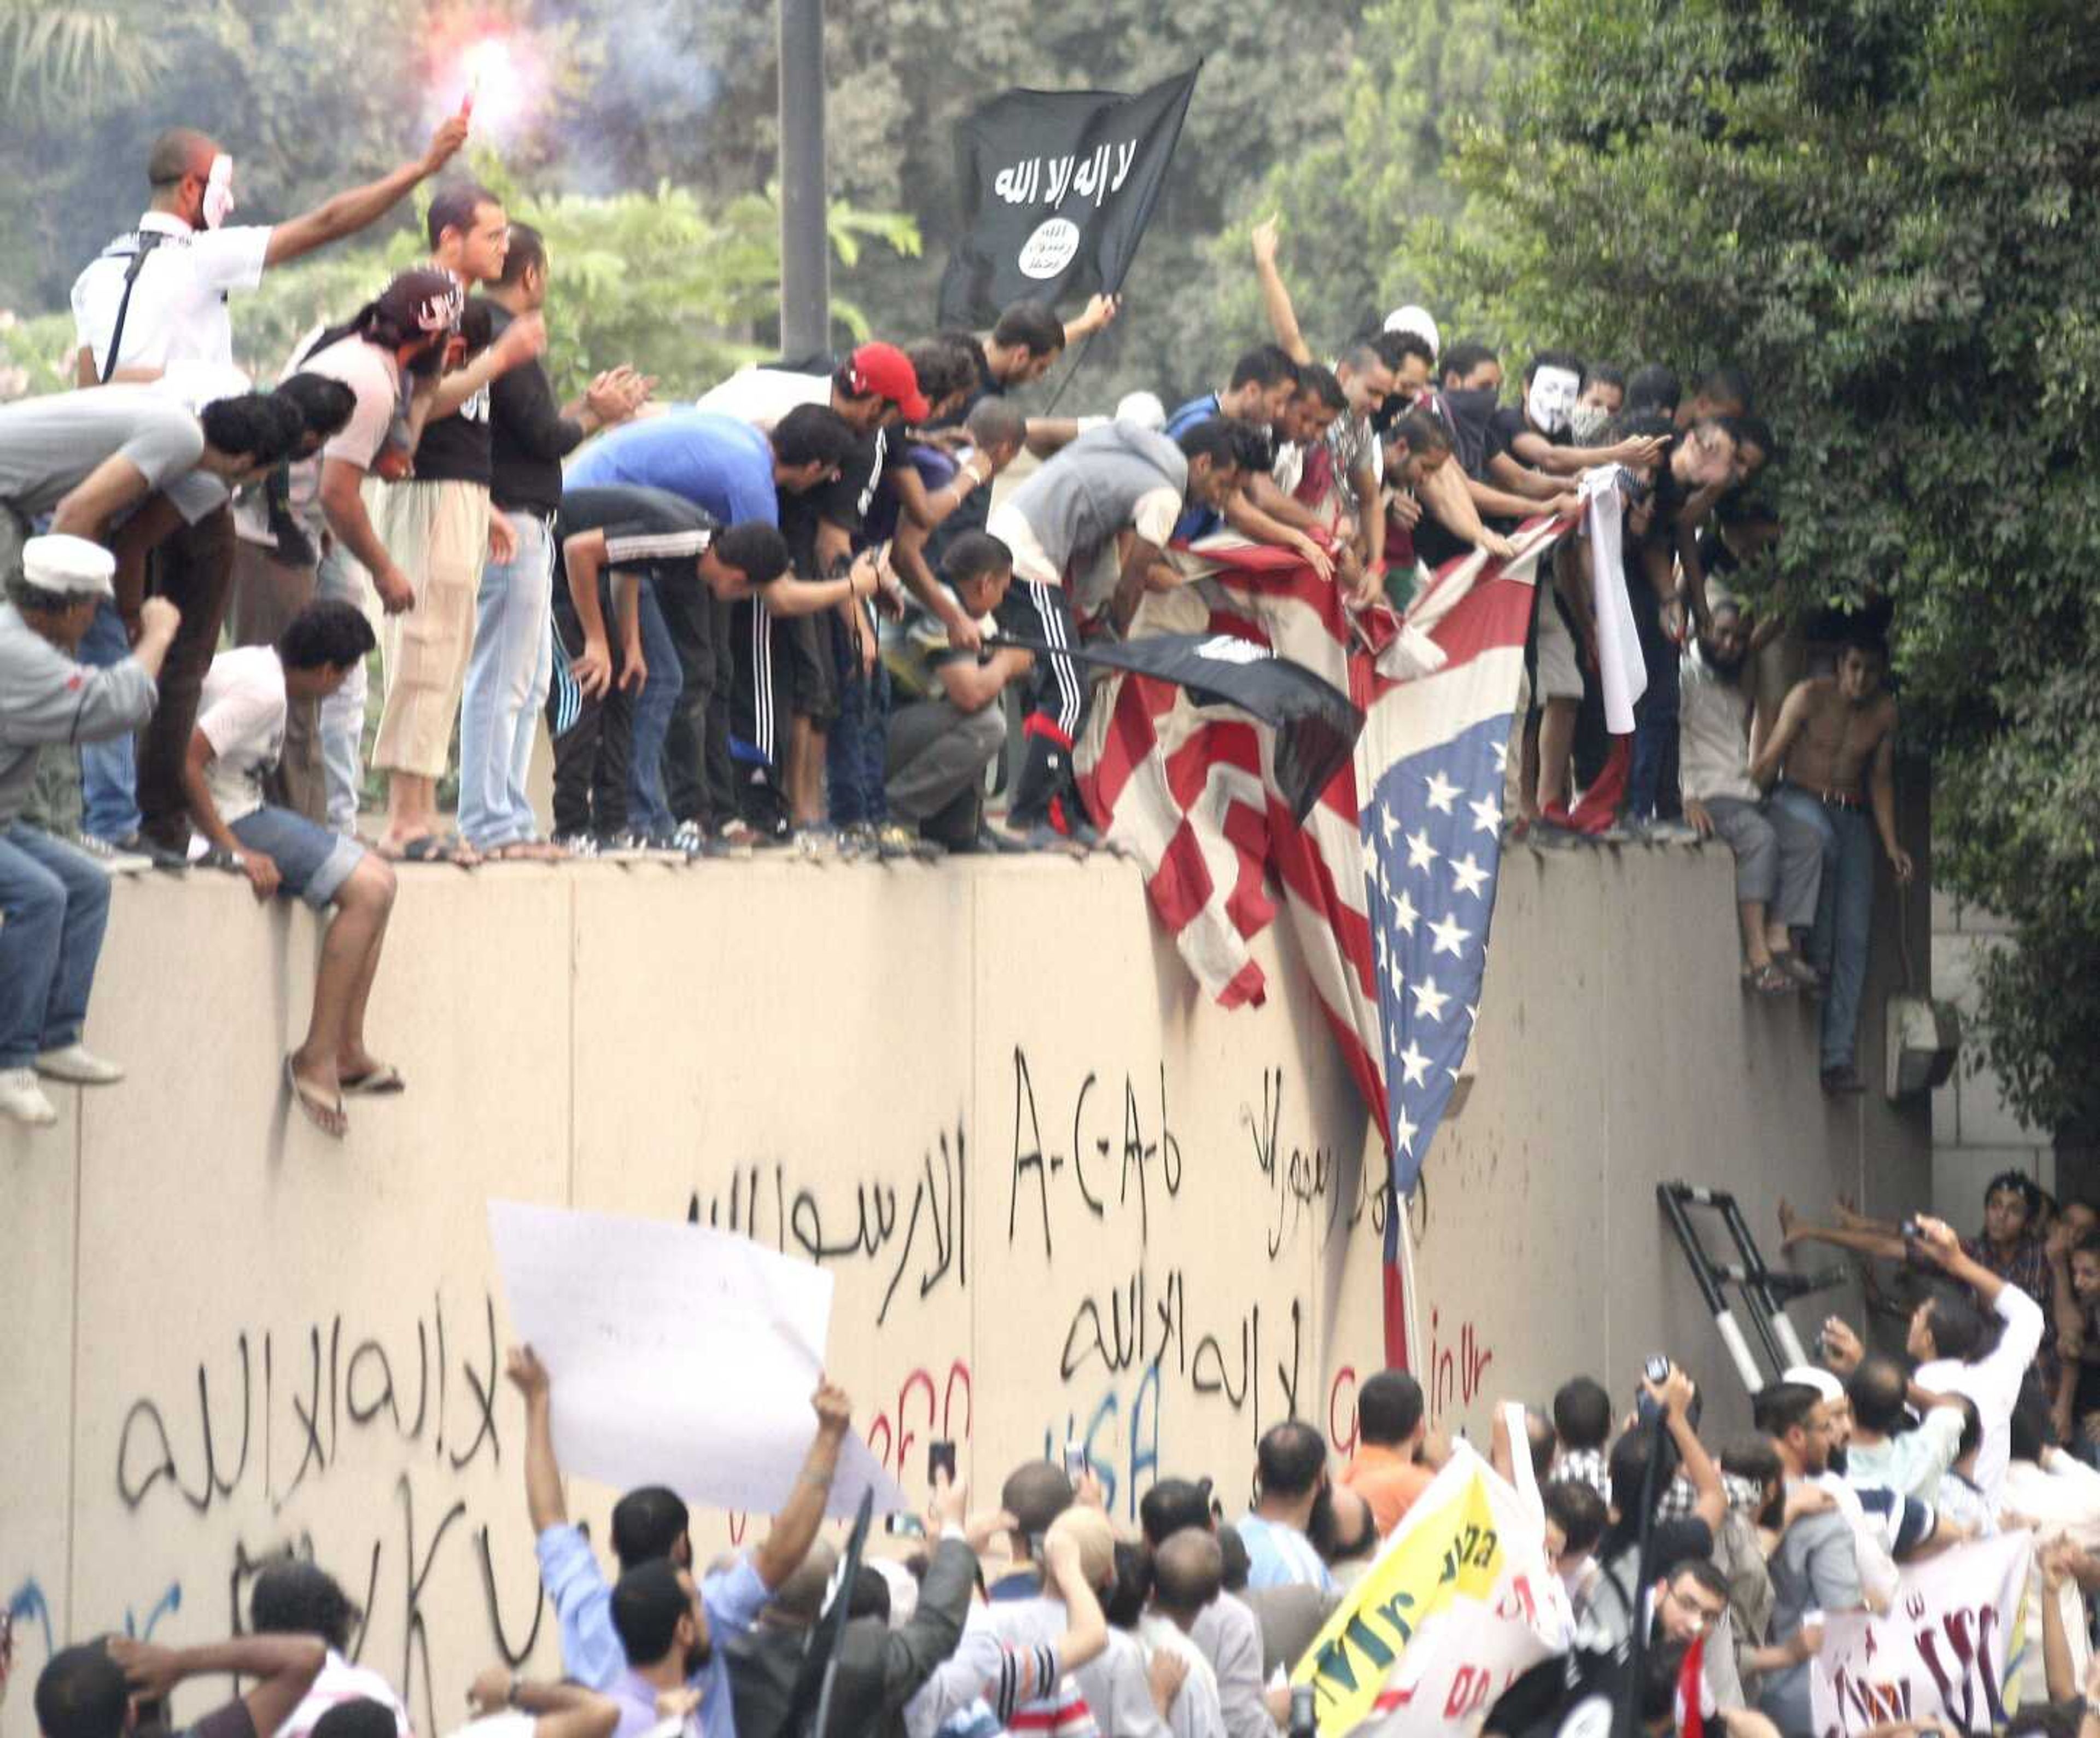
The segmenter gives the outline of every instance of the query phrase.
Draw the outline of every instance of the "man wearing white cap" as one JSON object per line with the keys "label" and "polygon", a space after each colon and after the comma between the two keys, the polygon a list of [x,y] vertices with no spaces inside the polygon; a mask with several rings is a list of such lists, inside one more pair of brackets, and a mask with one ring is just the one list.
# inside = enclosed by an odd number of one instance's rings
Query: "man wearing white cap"
{"label": "man wearing white cap", "polygon": [[107,668],[82,667],[72,657],[102,600],[113,596],[114,556],[86,539],[62,535],[30,539],[24,547],[21,574],[8,580],[8,601],[0,607],[0,1113],[32,1127],[55,1123],[57,1112],[38,1085],[38,1075],[78,1085],[108,1084],[121,1078],[121,1069],[88,1052],[80,1041],[110,902],[108,877],[95,859],[19,820],[42,743],[94,742],[136,730],[152,713],[161,666],[181,620],[178,608],[164,598],[148,598],[139,609],[139,637],[132,655]]}

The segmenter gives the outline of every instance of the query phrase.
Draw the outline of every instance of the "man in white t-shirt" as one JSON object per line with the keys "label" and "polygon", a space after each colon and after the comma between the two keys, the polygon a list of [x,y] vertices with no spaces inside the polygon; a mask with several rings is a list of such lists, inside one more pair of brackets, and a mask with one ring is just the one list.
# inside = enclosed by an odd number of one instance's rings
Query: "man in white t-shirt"
{"label": "man in white t-shirt", "polygon": [[1167,1712],[1174,1738],[1224,1738],[1225,1730],[1216,1674],[1208,1658],[1191,1638],[1200,1614],[1222,1593],[1223,1555],[1215,1535],[1206,1528],[1190,1528],[1171,1535],[1155,1549],[1151,1607],[1139,1625],[1139,1637],[1149,1657],[1167,1652],[1180,1659],[1187,1672]]}
{"label": "man in white t-shirt", "polygon": [[347,1656],[358,1613],[342,1587],[328,1572],[312,1562],[291,1559],[271,1564],[258,1575],[250,1593],[250,1629],[255,1634],[317,1635],[328,1648],[324,1665],[302,1699],[274,1735],[262,1734],[260,1738],[307,1738],[329,1709],[348,1702],[366,1701],[382,1705],[392,1717],[393,1731],[388,1738],[415,1738],[412,1721],[400,1696],[379,1672],[351,1663]]}
{"label": "man in white t-shirt", "polygon": [[[414,593],[368,515],[364,484],[368,477],[407,460],[405,449],[391,443],[391,433],[407,412],[409,384],[436,372],[465,304],[456,283],[435,269],[420,268],[399,274],[346,325],[321,334],[295,365],[298,374],[338,381],[350,389],[355,401],[348,420],[313,457],[293,469],[289,508],[320,557],[317,570],[271,559],[258,541],[245,541],[236,560],[239,579],[233,613],[233,637],[237,646],[269,646],[315,595],[367,606],[372,587],[387,611],[404,608]],[[347,836],[355,833],[366,695],[363,664],[320,703],[291,702],[278,789],[286,807]],[[253,540],[270,535],[244,502],[244,521]]]}
{"label": "man in white t-shirt", "polygon": [[1710,585],[1707,621],[1680,659],[1680,779],[1685,818],[1701,839],[1719,837],[1736,858],[1736,893],[1746,979],[1759,994],[1785,994],[1815,983],[1815,975],[1793,948],[1789,928],[1812,928],[1821,880],[1822,858],[1813,836],[1804,829],[1780,829],[1767,817],[1765,796],[1749,773],[1749,738],[1752,695],[1743,678],[1751,662],[1777,626],[1777,619],[1750,629],[1733,597]]}
{"label": "man in white t-shirt", "polygon": [[2026,1371],[2038,1352],[2045,1323],[2040,1307],[2023,1291],[1967,1255],[1955,1231],[1943,1220],[1921,1215],[1915,1220],[1915,1245],[1952,1280],[1969,1288],[1982,1307],[1994,1311],[2002,1325],[1995,1348],[1984,1352],[1989,1334],[1980,1310],[1963,1297],[1944,1292],[1919,1305],[1911,1321],[1906,1350],[1919,1364],[1913,1378],[1916,1387],[1932,1395],[1965,1395],[1978,1407],[1983,1436],[1973,1480],[1993,1511],[1999,1505],[2010,1459],[2010,1422]]}
{"label": "man in white t-shirt", "polygon": [[262,780],[282,752],[288,699],[317,700],[339,688],[377,644],[370,624],[355,606],[331,598],[312,602],[291,622],[276,647],[242,647],[219,655],[206,676],[184,774],[191,813],[199,832],[247,876],[258,900],[278,893],[299,897],[316,911],[336,907],[324,938],[307,1039],[284,1059],[286,1083],[301,1112],[323,1133],[338,1140],[347,1131],[344,1094],[398,1095],[405,1085],[397,1069],[373,1057],[364,1045],[364,1021],[395,896],[396,880],[390,866],[360,842],[264,801]]}
{"label": "man in white t-shirt", "polygon": [[[234,205],[232,159],[209,137],[189,129],[170,130],[157,140],[148,162],[152,203],[135,231],[116,239],[82,271],[73,289],[77,382],[154,379],[175,363],[233,366],[228,296],[255,289],[263,271],[368,227],[452,157],[465,139],[465,120],[456,116],[439,127],[427,152],[380,180],[334,196],[311,211],[276,226],[224,227]],[[231,514],[213,506],[164,539],[152,556],[149,589],[178,605],[183,623],[163,673],[156,712],[139,743],[136,790],[143,836],[160,849],[182,852],[189,840],[182,772],[201,681],[218,643],[231,589],[235,539]]]}

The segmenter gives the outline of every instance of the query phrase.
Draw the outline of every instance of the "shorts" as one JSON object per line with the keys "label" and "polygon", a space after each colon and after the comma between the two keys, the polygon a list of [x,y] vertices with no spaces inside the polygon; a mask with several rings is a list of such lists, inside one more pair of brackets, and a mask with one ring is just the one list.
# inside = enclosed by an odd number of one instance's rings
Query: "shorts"
{"label": "shorts", "polygon": [[395,484],[368,490],[366,499],[375,529],[415,589],[413,608],[385,618],[381,636],[386,692],[371,761],[374,768],[435,779],[444,774],[472,647],[479,582],[487,558],[491,495],[481,484],[448,481]]}
{"label": "shorts", "polygon": [[280,893],[299,898],[316,911],[327,908],[367,852],[367,847],[355,839],[324,827],[289,809],[266,805],[229,823],[231,830],[243,845],[270,856],[276,863],[281,876]]}
{"label": "shorts", "polygon": [[1536,624],[1536,673],[1534,704],[1554,699],[1581,700],[1585,689],[1574,637],[1557,594],[1550,584],[1541,583],[1537,586]]}

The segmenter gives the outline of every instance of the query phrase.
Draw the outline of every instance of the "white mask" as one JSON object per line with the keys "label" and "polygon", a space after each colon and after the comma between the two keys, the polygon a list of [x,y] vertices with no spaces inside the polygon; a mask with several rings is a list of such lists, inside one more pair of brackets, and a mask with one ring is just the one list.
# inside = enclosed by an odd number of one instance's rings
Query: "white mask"
{"label": "white mask", "polygon": [[213,231],[221,227],[236,205],[232,188],[232,161],[223,152],[215,155],[210,170],[202,197],[202,218],[205,228]]}
{"label": "white mask", "polygon": [[1536,369],[1527,392],[1526,409],[1534,426],[1550,437],[1566,430],[1580,390],[1580,379],[1573,371],[1551,365]]}

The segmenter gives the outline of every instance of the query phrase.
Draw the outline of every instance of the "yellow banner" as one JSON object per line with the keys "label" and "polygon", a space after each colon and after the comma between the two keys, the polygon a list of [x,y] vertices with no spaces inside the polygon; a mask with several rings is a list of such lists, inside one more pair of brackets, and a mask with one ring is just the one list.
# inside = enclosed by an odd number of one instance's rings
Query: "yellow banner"
{"label": "yellow banner", "polygon": [[1485,1603],[1490,1596],[1507,1564],[1507,1552],[1495,1526],[1491,1493],[1477,1466],[1467,1482],[1426,1515],[1410,1511],[1383,1555],[1317,1636],[1293,1673],[1292,1683],[1314,1687],[1322,1738],[1348,1733],[1367,1716],[1414,1634],[1425,1621],[1462,1596]]}

